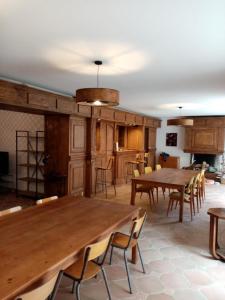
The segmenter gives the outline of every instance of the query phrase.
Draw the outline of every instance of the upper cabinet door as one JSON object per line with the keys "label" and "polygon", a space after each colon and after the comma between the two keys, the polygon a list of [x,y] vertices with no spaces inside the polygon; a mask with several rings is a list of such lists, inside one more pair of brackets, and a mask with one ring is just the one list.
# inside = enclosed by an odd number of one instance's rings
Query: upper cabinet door
{"label": "upper cabinet door", "polygon": [[70,155],[77,153],[82,153],[86,152],[86,121],[84,118],[72,117],[70,119]]}
{"label": "upper cabinet door", "polygon": [[192,142],[192,148],[197,149],[201,149],[208,150],[217,151],[218,145],[218,132],[217,128],[212,128],[210,129],[193,129]]}

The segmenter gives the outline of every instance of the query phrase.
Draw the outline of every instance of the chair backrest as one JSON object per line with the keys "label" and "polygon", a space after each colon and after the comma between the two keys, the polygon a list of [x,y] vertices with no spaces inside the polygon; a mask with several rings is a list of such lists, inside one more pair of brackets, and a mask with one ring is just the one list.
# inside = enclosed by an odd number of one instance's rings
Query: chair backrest
{"label": "chair backrest", "polygon": [[91,244],[85,247],[84,256],[84,261],[83,268],[81,273],[81,277],[78,279],[82,280],[84,273],[88,263],[88,261],[94,260],[104,254],[103,258],[99,264],[99,262],[96,264],[101,265],[104,263],[107,252],[110,245],[111,244],[112,234],[110,234],[105,238],[100,241],[93,244]]}
{"label": "chair backrest", "polygon": [[155,169],[158,170],[156,171],[161,170],[161,165],[160,164],[156,164]]}
{"label": "chair backrest", "polygon": [[144,154],[144,158],[148,158],[150,154],[148,153],[150,152],[145,152]]}
{"label": "chair backrest", "polygon": [[61,271],[58,276],[58,274],[56,275],[51,279],[47,282],[37,288],[36,288],[33,290],[23,294],[16,298],[16,300],[44,300],[48,298],[52,293],[52,292],[56,292],[56,290],[60,282],[62,275]]}
{"label": "chair backrest", "polygon": [[51,201],[59,199],[58,198],[58,196],[53,196],[51,197],[50,197],[42,199],[36,201],[36,205],[39,205],[47,203]]}
{"label": "chair backrest", "polygon": [[146,211],[145,211],[142,216],[138,218],[133,221],[133,227],[132,232],[133,234],[137,234],[138,238],[139,237],[140,233],[146,218]]}
{"label": "chair backrest", "polygon": [[146,168],[145,166],[145,174],[149,174],[152,173],[152,167],[151,166],[147,166]]}
{"label": "chair backrest", "polygon": [[193,186],[195,188],[199,187],[201,179],[201,173],[199,173],[194,177]]}
{"label": "chair backrest", "polygon": [[193,176],[190,180],[186,188],[185,189],[185,193],[190,194],[193,192],[194,184],[195,184],[196,176]]}
{"label": "chair backrest", "polygon": [[107,167],[106,168],[107,170],[111,170],[113,166],[114,160],[114,156],[110,156],[108,160]]}
{"label": "chair backrest", "polygon": [[0,212],[0,217],[3,216],[16,212],[22,210],[22,207],[21,206],[17,206],[15,207],[1,211]]}
{"label": "chair backrest", "polygon": [[136,178],[140,176],[140,174],[138,170],[136,169],[134,170],[133,171],[134,177]]}
{"label": "chair backrest", "polygon": [[203,181],[205,178],[205,169],[202,169],[200,173],[200,181]]}
{"label": "chair backrest", "polygon": [[147,214],[145,210],[140,217],[133,220],[133,222],[128,243],[127,246],[128,249],[130,245],[130,244],[133,238],[134,239],[138,239],[142,230],[144,223],[146,219]]}

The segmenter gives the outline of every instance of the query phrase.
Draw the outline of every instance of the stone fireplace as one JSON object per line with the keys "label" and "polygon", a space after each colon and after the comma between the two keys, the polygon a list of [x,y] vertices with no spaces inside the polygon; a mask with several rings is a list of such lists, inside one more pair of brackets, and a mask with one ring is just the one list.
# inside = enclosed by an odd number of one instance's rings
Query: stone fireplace
{"label": "stone fireplace", "polygon": [[202,165],[203,162],[206,162],[209,167],[214,167],[219,171],[223,171],[224,167],[224,154],[209,154],[196,153],[192,154],[192,164],[195,165]]}

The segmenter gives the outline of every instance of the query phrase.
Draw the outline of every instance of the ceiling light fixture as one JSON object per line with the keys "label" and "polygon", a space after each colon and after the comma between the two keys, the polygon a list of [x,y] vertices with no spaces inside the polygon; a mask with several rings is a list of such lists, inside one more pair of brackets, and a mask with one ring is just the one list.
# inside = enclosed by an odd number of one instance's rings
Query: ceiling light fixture
{"label": "ceiling light fixture", "polygon": [[97,60],[93,62],[97,67],[97,88],[86,88],[78,89],[76,92],[76,103],[79,104],[97,106],[115,106],[119,105],[119,91],[114,89],[104,88],[99,88],[99,69],[102,64],[102,61],[98,60]]}
{"label": "ceiling light fixture", "polygon": [[167,125],[170,126],[193,126],[194,121],[192,120],[194,119],[186,118],[181,116],[181,111],[183,107],[181,106],[178,107],[178,108],[180,111],[180,117],[175,119],[168,119],[167,121]]}

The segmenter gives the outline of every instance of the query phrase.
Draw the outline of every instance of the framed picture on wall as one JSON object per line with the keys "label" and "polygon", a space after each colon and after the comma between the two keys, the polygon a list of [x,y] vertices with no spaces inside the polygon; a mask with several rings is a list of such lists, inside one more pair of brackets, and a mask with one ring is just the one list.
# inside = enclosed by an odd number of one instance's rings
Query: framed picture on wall
{"label": "framed picture on wall", "polygon": [[167,133],[166,136],[166,146],[177,146],[177,133]]}

